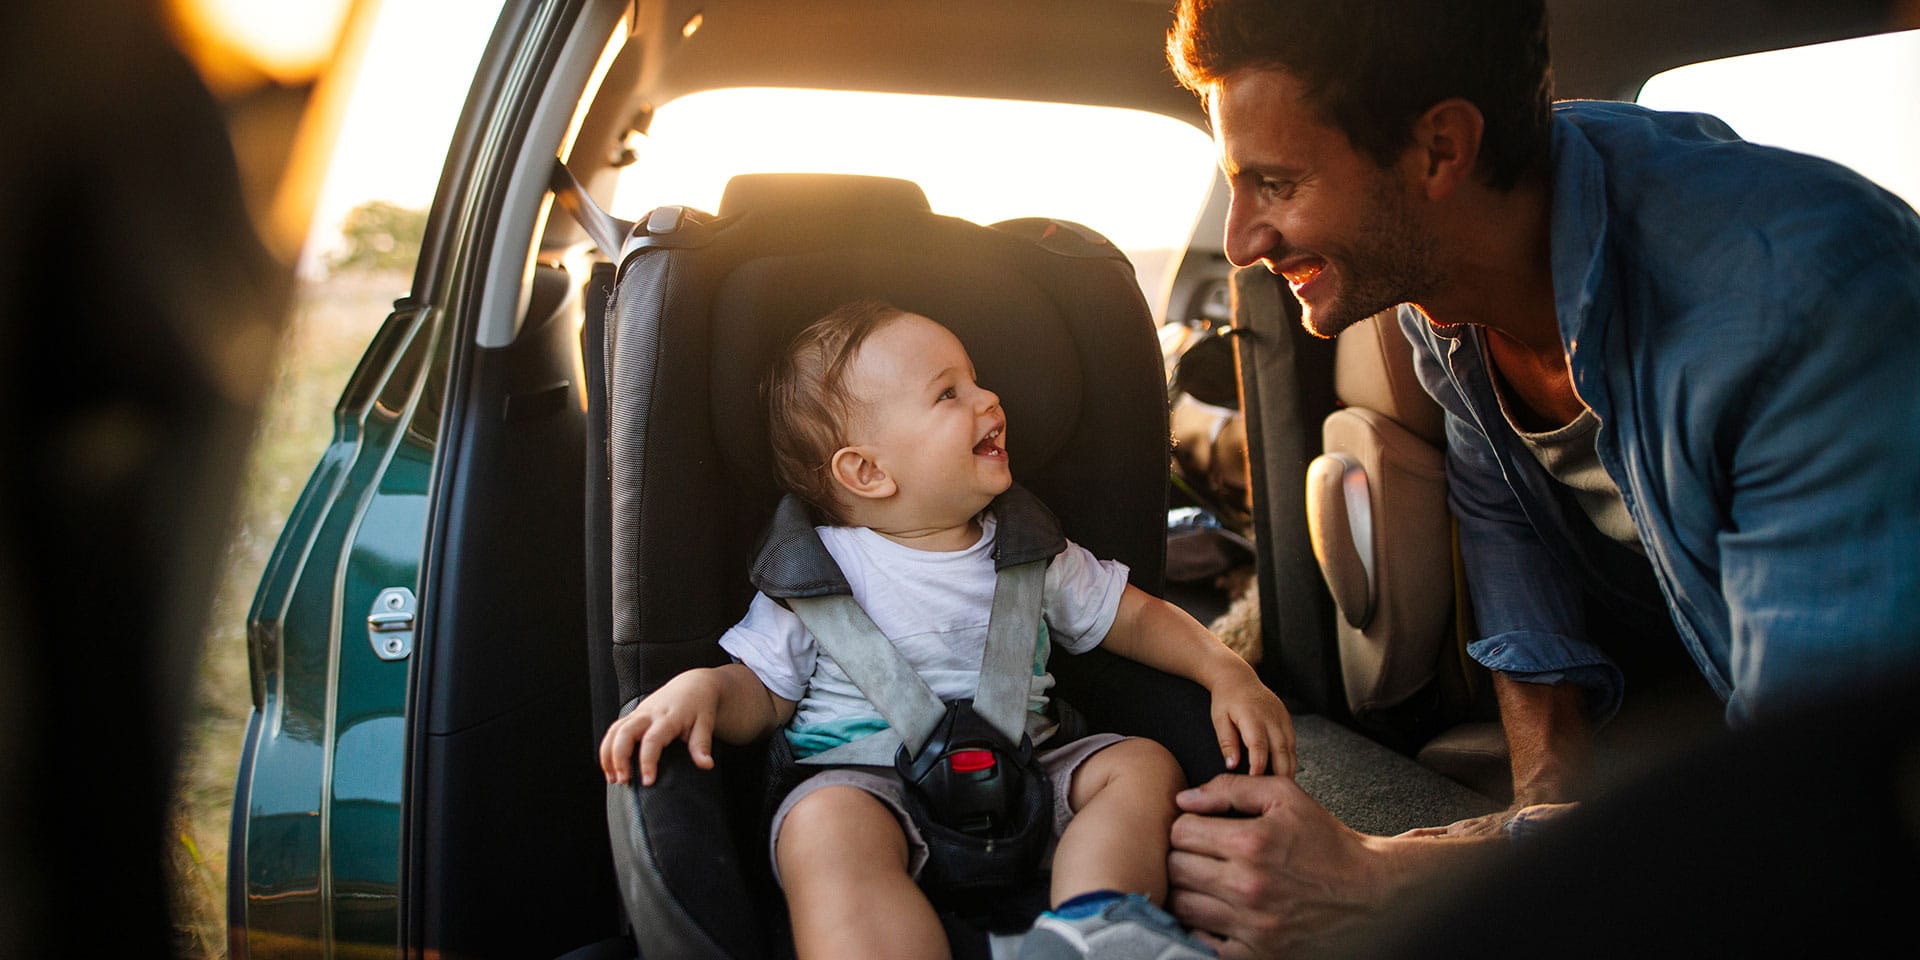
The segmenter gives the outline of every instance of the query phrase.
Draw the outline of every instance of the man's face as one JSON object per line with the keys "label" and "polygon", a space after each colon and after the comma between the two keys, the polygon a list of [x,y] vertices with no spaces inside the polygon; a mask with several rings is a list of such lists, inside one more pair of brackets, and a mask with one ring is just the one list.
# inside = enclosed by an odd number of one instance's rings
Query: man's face
{"label": "man's face", "polygon": [[1257,262],[1285,278],[1304,309],[1303,323],[1310,332],[1328,338],[1359,321],[1399,303],[1417,299],[1439,282],[1432,240],[1412,211],[1407,185],[1396,168],[1382,168],[1354,147],[1344,132],[1322,121],[1291,74],[1271,69],[1245,69],[1232,74],[1211,92],[1208,106],[1231,196],[1225,239],[1227,258],[1241,267]]}

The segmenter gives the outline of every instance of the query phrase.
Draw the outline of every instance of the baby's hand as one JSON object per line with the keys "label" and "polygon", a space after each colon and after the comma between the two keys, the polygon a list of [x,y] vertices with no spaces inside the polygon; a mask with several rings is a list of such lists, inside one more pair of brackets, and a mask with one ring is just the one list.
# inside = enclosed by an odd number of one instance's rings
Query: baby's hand
{"label": "baby's hand", "polygon": [[[1296,769],[1294,737],[1290,716],[1278,697],[1249,670],[1213,688],[1211,714],[1227,769],[1253,776],[1268,772],[1291,777]],[[1247,761],[1243,769],[1239,761],[1243,746]]]}
{"label": "baby's hand", "polygon": [[666,745],[677,739],[684,739],[695,765],[703,769],[713,769],[712,742],[721,689],[709,670],[697,669],[684,672],[640,702],[633,711],[616,721],[609,729],[600,747],[600,761],[608,783],[628,783],[632,772],[630,766],[638,747],[638,769],[642,785],[651,785],[655,780],[659,758]]}

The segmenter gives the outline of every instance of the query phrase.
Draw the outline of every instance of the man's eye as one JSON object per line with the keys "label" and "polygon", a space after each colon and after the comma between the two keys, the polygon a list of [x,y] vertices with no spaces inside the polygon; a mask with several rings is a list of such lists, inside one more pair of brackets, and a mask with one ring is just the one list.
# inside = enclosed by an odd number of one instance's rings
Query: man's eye
{"label": "man's eye", "polygon": [[1268,199],[1284,199],[1291,195],[1293,185],[1289,182],[1270,179],[1262,179],[1257,186],[1262,197]]}

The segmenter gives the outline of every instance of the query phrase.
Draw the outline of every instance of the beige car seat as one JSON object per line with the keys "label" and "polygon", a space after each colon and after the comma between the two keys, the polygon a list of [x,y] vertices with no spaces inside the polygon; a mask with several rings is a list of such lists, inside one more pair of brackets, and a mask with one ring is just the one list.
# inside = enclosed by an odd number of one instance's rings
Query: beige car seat
{"label": "beige car seat", "polygon": [[1506,742],[1498,721],[1471,720],[1470,706],[1486,681],[1484,671],[1464,656],[1462,637],[1470,637],[1470,617],[1458,575],[1456,537],[1447,504],[1443,413],[1417,381],[1410,347],[1391,309],[1354,326],[1338,337],[1333,389],[1344,406],[1325,418],[1322,454],[1309,464],[1306,483],[1307,519],[1313,552],[1335,601],[1337,645],[1347,704],[1358,721],[1381,718],[1419,698],[1446,717],[1466,720],[1447,727],[1418,751],[1420,763],[1493,797],[1507,797],[1511,789]]}

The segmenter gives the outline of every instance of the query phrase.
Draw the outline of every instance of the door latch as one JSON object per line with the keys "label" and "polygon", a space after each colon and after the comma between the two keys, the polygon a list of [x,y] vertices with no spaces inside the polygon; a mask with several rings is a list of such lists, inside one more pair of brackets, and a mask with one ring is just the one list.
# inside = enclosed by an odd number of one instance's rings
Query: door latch
{"label": "door latch", "polygon": [[376,656],[388,661],[404,659],[411,654],[415,633],[416,597],[407,587],[391,587],[380,591],[367,618],[369,641]]}

